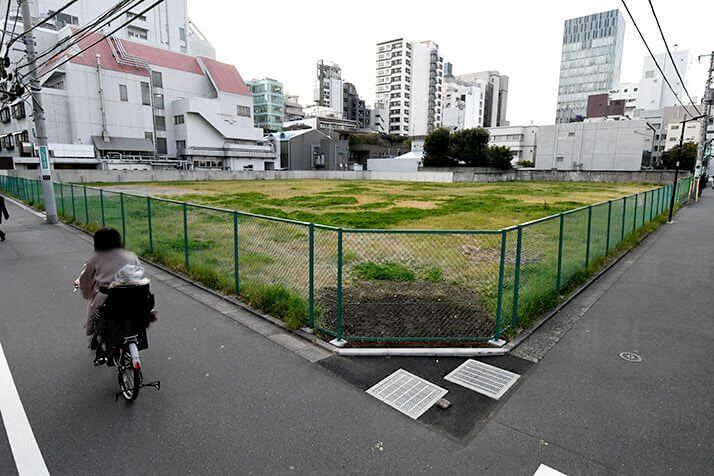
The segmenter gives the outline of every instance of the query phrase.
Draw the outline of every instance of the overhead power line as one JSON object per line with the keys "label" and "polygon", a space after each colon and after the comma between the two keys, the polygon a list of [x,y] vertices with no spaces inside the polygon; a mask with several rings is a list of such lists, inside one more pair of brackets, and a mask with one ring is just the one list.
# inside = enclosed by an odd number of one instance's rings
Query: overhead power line
{"label": "overhead power line", "polygon": [[[129,10],[144,2],[146,0],[122,0],[90,22],[64,38],[43,52],[37,55],[35,59],[37,65],[37,60],[51,55],[56,56],[60,55],[74,46],[79,44],[83,40],[118,18],[119,16],[124,14]],[[20,63],[16,66],[16,70],[30,65],[27,60],[25,63]],[[127,5],[129,5],[124,11],[120,11]],[[47,64],[46,61],[41,64]]]}
{"label": "overhead power line", "polygon": [[644,37],[632,14],[625,1],[626,0],[621,0],[622,3],[634,25],[648,52],[662,76],[664,80],[672,92],[679,103],[684,109],[685,113],[690,115],[690,117],[694,117],[688,110],[677,94],[657,61],[655,56],[652,51]]}
{"label": "overhead power line", "polygon": [[3,29],[2,34],[2,36],[0,40],[0,49],[1,51],[3,44],[4,46],[5,34],[7,29],[7,25],[9,17],[10,10],[11,4],[11,0],[7,0],[8,2],[6,11],[5,16]]}
{"label": "overhead power line", "polygon": [[71,0],[59,9],[46,17],[42,20],[28,29],[19,34],[17,37],[11,39],[8,43],[8,51],[13,43],[47,22],[64,11],[65,10],[78,1],[79,0]]}
{"label": "overhead power line", "polygon": [[682,87],[690,101],[699,115],[702,114],[695,104],[695,102],[692,98],[686,87],[685,82],[682,77],[678,69],[671,52],[662,29],[658,18],[653,5],[652,0],[648,0],[653,15],[660,33],[667,52],[670,59],[673,65],[678,78]]}
{"label": "overhead power line", "polygon": [[[91,48],[134,21],[138,16],[142,16],[146,13],[165,1],[166,0],[156,0],[156,1],[133,17],[124,22],[105,35],[103,35],[98,39],[80,50],[76,53],[66,58],[60,62],[52,66],[50,70],[43,72],[44,75],[56,69],[70,61],[81,54],[85,51]],[[45,66],[45,62],[42,65],[36,66],[24,75],[26,76],[36,71]]]}

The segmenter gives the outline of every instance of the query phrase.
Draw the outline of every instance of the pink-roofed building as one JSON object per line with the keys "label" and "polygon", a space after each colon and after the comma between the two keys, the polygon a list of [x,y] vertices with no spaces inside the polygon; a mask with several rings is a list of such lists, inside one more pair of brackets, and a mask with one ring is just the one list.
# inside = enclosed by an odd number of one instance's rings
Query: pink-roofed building
{"label": "pink-roofed building", "polygon": [[[253,126],[253,95],[235,66],[204,57],[190,55],[140,42],[94,34],[81,43],[82,54],[54,69],[69,56],[54,57],[42,72],[42,95],[51,152],[56,167],[127,169],[144,169],[169,167],[238,170],[262,170],[275,168],[274,146],[265,140],[262,129]],[[36,168],[37,157],[28,157],[33,141],[29,106],[26,115],[0,124],[0,136],[12,135],[17,143],[17,134],[29,133],[19,138],[18,147],[0,150],[0,155],[15,154],[15,168]],[[65,28],[59,36],[71,33],[71,28]]]}

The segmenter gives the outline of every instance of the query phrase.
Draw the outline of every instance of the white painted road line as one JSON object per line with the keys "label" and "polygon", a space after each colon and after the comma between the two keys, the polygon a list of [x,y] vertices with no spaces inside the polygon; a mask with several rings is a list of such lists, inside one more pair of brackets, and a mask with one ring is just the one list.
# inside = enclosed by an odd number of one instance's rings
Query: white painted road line
{"label": "white painted road line", "polygon": [[0,411],[16,466],[20,476],[37,476],[50,475],[47,468],[28,420],[18,393],[8,364],[0,342]]}
{"label": "white painted road line", "polygon": [[544,464],[540,464],[540,465],[536,471],[533,476],[567,476],[567,475],[552,468]]}

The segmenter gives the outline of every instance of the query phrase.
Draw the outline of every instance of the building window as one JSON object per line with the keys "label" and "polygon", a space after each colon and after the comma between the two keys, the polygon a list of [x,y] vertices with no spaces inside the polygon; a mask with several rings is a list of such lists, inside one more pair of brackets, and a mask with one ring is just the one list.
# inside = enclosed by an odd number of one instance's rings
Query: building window
{"label": "building window", "polygon": [[175,125],[184,124],[184,115],[175,115],[174,118],[174,123]]}
{"label": "building window", "polygon": [[23,102],[21,102],[17,104],[12,106],[12,114],[15,119],[21,119],[26,117],[25,108],[25,106]]}
{"label": "building window", "polygon": [[141,82],[141,88],[142,104],[145,105],[151,105],[150,89],[149,84],[148,82]]}
{"label": "building window", "polygon": [[166,129],[166,123],[165,118],[164,116],[160,116],[156,115],[158,116],[154,116],[154,122],[156,130],[161,131],[165,131]]}
{"label": "building window", "polygon": [[153,137],[153,132],[147,131],[145,131],[144,135],[146,139],[153,143],[154,142]]}
{"label": "building window", "polygon": [[568,134],[569,137],[573,137],[577,134],[573,131],[569,131]]}
{"label": "building window", "polygon": [[152,71],[151,74],[152,82],[152,86],[156,88],[163,88],[162,73],[157,71]]}
{"label": "building window", "polygon": [[162,138],[158,137],[156,139],[156,146],[157,154],[162,155],[166,155],[167,153],[167,142],[166,138]]}
{"label": "building window", "polygon": [[557,157],[556,160],[558,162],[562,162],[564,161],[564,157],[560,156],[562,157]]}
{"label": "building window", "polygon": [[127,27],[127,33],[128,37],[146,40],[148,39],[148,30],[135,26],[131,25]]}
{"label": "building window", "polygon": [[7,123],[11,121],[10,109],[9,107],[5,107],[0,110],[0,122],[5,123]]}
{"label": "building window", "polygon": [[164,101],[164,97],[163,94],[154,94],[154,108],[162,110],[165,109]]}
{"label": "building window", "polygon": [[184,140],[177,140],[176,143],[177,154],[179,150],[187,149],[186,148],[186,141]]}
{"label": "building window", "polygon": [[124,102],[128,102],[128,94],[127,85],[121,84],[119,85],[120,101]]}
{"label": "building window", "polygon": [[127,12],[127,18],[133,21],[134,20],[146,21],[147,20],[146,16],[142,15],[132,12]]}
{"label": "building window", "polygon": [[244,106],[238,105],[237,108],[237,115],[239,116],[246,117],[250,117],[251,113],[250,108],[249,106]]}
{"label": "building window", "polygon": [[179,27],[179,39],[182,41],[186,41],[186,37],[185,28],[181,27]]}
{"label": "building window", "polygon": [[253,171],[254,169],[253,165],[252,164],[248,164],[243,166],[243,171]]}

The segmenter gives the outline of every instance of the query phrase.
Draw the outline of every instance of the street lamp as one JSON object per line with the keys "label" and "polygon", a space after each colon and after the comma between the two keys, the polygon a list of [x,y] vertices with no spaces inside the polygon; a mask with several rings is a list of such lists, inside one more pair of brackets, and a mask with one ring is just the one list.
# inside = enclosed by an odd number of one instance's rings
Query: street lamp
{"label": "street lamp", "polygon": [[672,218],[675,199],[675,193],[677,188],[677,184],[679,169],[679,167],[681,160],[684,132],[686,127],[686,123],[689,122],[698,120],[706,116],[706,114],[698,116],[689,118],[680,122],[681,126],[681,131],[680,135],[678,155],[675,170],[674,182],[671,195],[669,211],[668,223],[672,223]]}

